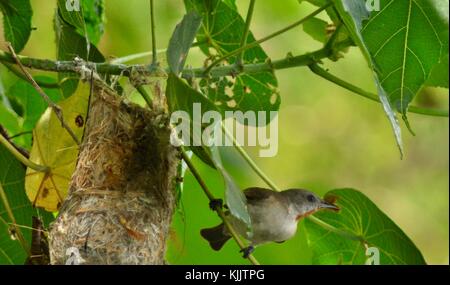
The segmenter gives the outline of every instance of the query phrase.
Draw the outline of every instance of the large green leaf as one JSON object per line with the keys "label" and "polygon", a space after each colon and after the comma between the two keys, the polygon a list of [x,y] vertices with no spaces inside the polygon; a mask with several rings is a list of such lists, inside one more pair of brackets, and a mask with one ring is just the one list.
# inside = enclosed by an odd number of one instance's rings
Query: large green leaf
{"label": "large green leaf", "polygon": [[[205,94],[216,103],[220,110],[262,111],[268,112],[279,110],[280,98],[277,87],[277,80],[273,72],[262,72],[255,74],[246,74],[235,77],[231,76],[213,80],[212,79],[202,80],[200,84]],[[241,40],[245,27],[245,22],[236,9],[235,1],[231,0],[228,1],[216,0],[207,1],[203,0],[185,0],[185,5],[188,11],[195,11],[200,14],[203,18],[202,26],[198,34],[197,39],[203,52],[210,57],[218,56],[222,56],[239,48]],[[246,51],[243,59],[245,63],[254,63],[267,61],[268,57],[259,45]],[[237,57],[235,56],[226,59],[229,64],[236,63]],[[250,43],[255,41],[253,34],[249,33],[247,42]],[[266,123],[270,122],[270,116],[266,116]]]}
{"label": "large green leaf", "polygon": [[170,40],[167,52],[167,60],[170,68],[173,73],[177,75],[183,70],[186,59],[192,44],[194,40],[201,23],[202,18],[195,12],[191,12],[186,14],[180,24],[178,24]]}
{"label": "large green leaf", "polygon": [[[53,219],[52,215],[41,210],[34,209],[26,196],[24,188],[25,169],[0,143],[0,183],[5,191],[8,203],[13,213],[16,223],[20,226],[25,226],[20,228],[28,245],[31,246],[31,236],[32,216],[41,216],[47,225]],[[27,256],[26,252],[22,248],[17,239],[12,239],[10,231],[12,222],[6,212],[5,206],[0,199],[0,264],[23,264]]]}
{"label": "large green leaf", "polygon": [[363,27],[363,22],[369,18],[370,13],[366,8],[366,0],[334,0],[336,9],[338,12],[349,33],[355,42],[360,48],[363,54],[366,58],[373,71],[374,81],[376,85],[379,97],[385,112],[389,120],[393,130],[398,147],[402,156],[403,156],[403,147],[401,129],[394,110],[390,101],[389,96],[382,86],[381,81],[377,72],[376,64],[370,54],[370,52],[364,41],[361,31]]}
{"label": "large green leaf", "polygon": [[31,25],[31,21],[33,13],[31,7],[30,0],[0,0],[0,10],[3,14],[3,23],[4,29],[5,39],[11,43],[16,52],[20,52],[26,44],[30,36],[32,28]]}
{"label": "large green leaf", "polygon": [[442,50],[444,46],[444,41],[449,41],[445,37],[445,29],[448,36],[448,1],[437,0],[441,3],[447,2],[446,13],[441,6],[436,5],[437,1],[433,0],[406,0],[402,1],[388,0],[380,0],[380,11],[373,11],[368,21],[364,23],[361,31],[364,41],[375,64],[382,86],[387,93],[390,101],[397,110],[406,116],[409,104],[430,76],[432,70],[440,61]]}
{"label": "large green leaf", "polygon": [[[320,211],[313,215],[336,230],[333,231],[316,223],[312,220],[306,219],[305,224],[308,242],[313,251],[313,264],[365,264],[368,259],[366,253],[378,251],[380,264],[426,264],[420,251],[401,229],[368,198],[359,191],[351,189],[339,189],[328,192],[324,199],[333,200],[341,209],[339,213]],[[335,232],[340,230],[340,234]]]}
{"label": "large green leaf", "polygon": [[[401,132],[393,110],[394,108],[402,114],[404,119],[407,123],[406,114],[410,103],[430,77],[434,68],[446,58],[444,49],[448,42],[448,1],[432,0],[406,0],[402,1],[388,0],[380,0],[380,11],[367,11],[366,0],[345,0],[339,1],[335,0],[336,8],[353,37],[362,50],[375,73],[375,80],[384,109],[390,120],[395,132],[398,144],[401,148]],[[445,79],[437,79],[432,84],[437,85],[445,83]]]}

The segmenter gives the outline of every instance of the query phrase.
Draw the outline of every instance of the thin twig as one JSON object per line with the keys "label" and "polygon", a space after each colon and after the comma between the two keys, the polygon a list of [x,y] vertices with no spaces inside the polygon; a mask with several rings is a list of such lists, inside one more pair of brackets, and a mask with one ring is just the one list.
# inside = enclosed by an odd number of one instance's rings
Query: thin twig
{"label": "thin twig", "polygon": [[[256,0],[251,0],[249,6],[247,14],[245,27],[243,35],[241,41],[240,48],[244,47],[247,43],[248,35],[249,35],[250,27],[253,15],[254,8]],[[236,63],[238,66],[242,65],[245,52],[245,50],[243,50],[243,51],[239,53]]]}
{"label": "thin twig", "polygon": [[[194,176],[202,188],[209,200],[212,201],[216,200],[212,193],[208,188],[195,167],[186,153],[182,150],[183,159],[186,163],[191,172]],[[222,220],[230,233],[241,249],[245,249],[246,247],[245,245],[239,237],[238,233],[236,231],[233,227],[229,222],[225,214],[219,205],[215,205],[214,209]],[[251,263],[255,265],[260,265],[254,256],[251,254],[247,257]]]}
{"label": "thin twig", "polygon": [[69,126],[65,122],[63,117],[63,113],[62,109],[53,102],[51,100],[48,96],[36,82],[30,74],[25,68],[20,61],[17,56],[10,42],[6,44],[13,58],[28,80],[44,100],[47,104],[53,111],[61,123],[62,127],[67,130],[69,134],[78,145],[80,145],[79,139],[77,138],[75,134]]}
{"label": "thin twig", "polygon": [[[182,76],[187,79],[194,77],[199,78],[205,77],[218,78],[229,76],[236,76],[240,74],[254,74],[262,72],[307,66],[314,64],[325,58],[332,56],[333,51],[323,48],[316,51],[292,57],[287,57],[282,59],[258,63],[244,64],[238,71],[234,65],[219,66],[211,69],[209,74],[205,75],[205,68],[199,68],[187,69],[183,71]],[[28,68],[33,68],[45,71],[58,72],[69,72],[76,73],[77,65],[72,61],[56,61],[32,58],[24,56],[17,56],[21,63]],[[95,69],[97,73],[102,74],[125,76],[131,76],[132,69],[155,71],[152,65],[132,65],[105,63],[85,62],[87,68]],[[430,116],[443,117],[448,117],[448,110],[437,110],[415,106],[410,106],[407,112]],[[8,63],[17,63],[14,59],[11,54],[0,51],[0,61]],[[164,77],[165,73],[152,72],[149,76],[154,77]],[[340,48],[350,47],[352,43],[339,43]]]}
{"label": "thin twig", "polygon": [[151,21],[151,25],[152,43],[152,54],[153,58],[152,60],[152,64],[156,64],[157,62],[157,58],[156,39],[156,34],[155,30],[156,30],[155,26],[154,7],[154,1],[152,0],[150,0],[150,7]]}

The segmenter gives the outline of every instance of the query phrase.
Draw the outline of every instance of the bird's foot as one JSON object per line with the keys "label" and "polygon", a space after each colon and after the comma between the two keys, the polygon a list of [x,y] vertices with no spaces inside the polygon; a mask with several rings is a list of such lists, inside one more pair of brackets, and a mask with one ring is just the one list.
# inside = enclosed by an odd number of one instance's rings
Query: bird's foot
{"label": "bird's foot", "polygon": [[248,247],[241,249],[240,252],[243,253],[243,258],[248,258],[250,254],[252,254],[253,253],[255,249],[254,246],[248,246]]}
{"label": "bird's foot", "polygon": [[214,211],[218,208],[222,209],[223,207],[223,200],[221,199],[213,199],[215,200],[211,200],[209,204],[210,209]]}

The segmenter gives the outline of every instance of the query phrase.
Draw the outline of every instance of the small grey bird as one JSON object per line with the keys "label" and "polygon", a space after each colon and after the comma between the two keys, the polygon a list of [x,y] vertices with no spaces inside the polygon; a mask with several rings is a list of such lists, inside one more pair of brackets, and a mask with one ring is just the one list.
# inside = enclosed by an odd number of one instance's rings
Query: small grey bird
{"label": "small grey bird", "polygon": [[[322,209],[330,209],[338,212],[339,207],[323,200],[314,193],[301,189],[291,189],[280,192],[272,191],[268,189],[255,187],[243,190],[247,201],[247,208],[251,219],[253,232],[252,234],[248,233],[245,225],[236,218],[230,215],[227,216],[230,222],[239,234],[250,241],[251,245],[242,251],[246,257],[253,252],[255,246],[270,242],[274,242],[281,243],[293,237],[296,233],[298,221],[302,218],[314,213]],[[221,249],[223,245],[232,237],[223,223],[215,227],[201,230],[201,234],[209,243],[212,248],[217,251]]]}

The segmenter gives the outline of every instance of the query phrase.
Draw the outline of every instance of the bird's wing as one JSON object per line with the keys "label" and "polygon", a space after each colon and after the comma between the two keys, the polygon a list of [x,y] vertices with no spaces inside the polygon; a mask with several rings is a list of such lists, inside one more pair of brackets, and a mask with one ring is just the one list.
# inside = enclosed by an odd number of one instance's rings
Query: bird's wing
{"label": "bird's wing", "polygon": [[263,188],[253,187],[245,190],[244,189],[244,193],[248,201],[262,201],[267,199],[273,196],[274,193],[278,193],[271,190]]}

